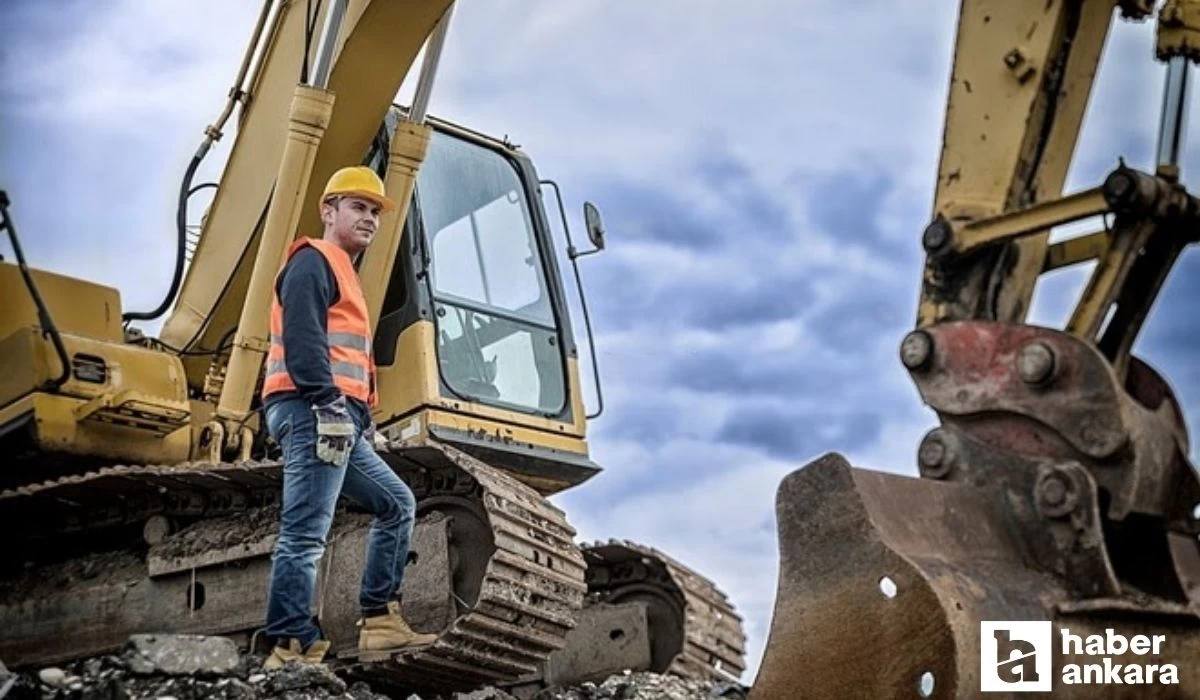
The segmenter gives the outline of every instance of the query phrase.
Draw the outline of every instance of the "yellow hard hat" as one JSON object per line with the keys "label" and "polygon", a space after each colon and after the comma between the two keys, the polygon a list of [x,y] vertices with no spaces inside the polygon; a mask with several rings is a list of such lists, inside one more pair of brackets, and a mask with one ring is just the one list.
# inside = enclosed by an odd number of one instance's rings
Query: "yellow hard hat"
{"label": "yellow hard hat", "polygon": [[354,166],[340,169],[333,174],[328,181],[322,198],[322,202],[333,196],[354,196],[363,198],[379,204],[383,212],[389,212],[396,208],[395,202],[386,196],[384,184],[377,174],[369,168],[364,166]]}

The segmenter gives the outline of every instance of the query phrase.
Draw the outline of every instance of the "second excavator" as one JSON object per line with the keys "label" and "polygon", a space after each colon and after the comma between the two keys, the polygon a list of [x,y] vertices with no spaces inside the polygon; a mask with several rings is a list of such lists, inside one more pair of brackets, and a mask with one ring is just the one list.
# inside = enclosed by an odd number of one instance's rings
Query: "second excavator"
{"label": "second excavator", "polygon": [[[1101,185],[1063,196],[1063,189],[1109,29],[1117,16],[1140,21],[1153,17],[1155,2],[1129,0],[962,0],[932,221],[920,237],[927,258],[916,328],[900,342],[899,359],[940,421],[915,450],[920,479],[856,468],[833,452],[786,476],[776,495],[781,568],[770,636],[751,699],[951,697],[1023,696],[1026,691],[1051,691],[1055,697],[1200,698],[1200,479],[1189,459],[1189,438],[1183,410],[1166,380],[1132,349],[1172,268],[1186,247],[1200,239],[1200,201],[1183,187],[1180,164],[1190,62],[1200,58],[1200,2],[1169,0],[1157,13],[1157,57],[1167,64],[1156,164],[1146,172],[1117,161]],[[1047,272],[1091,262],[1090,276],[1064,328],[1034,325],[1027,318],[1036,284]],[[1050,235],[1081,222],[1095,222],[1093,230],[1052,241]]]}
{"label": "second excavator", "polygon": [[[318,576],[319,619],[334,643],[330,653],[348,672],[400,690],[444,692],[497,684],[520,694],[630,668],[736,681],[745,667],[742,622],[718,586],[668,556],[640,544],[616,541],[580,547],[565,514],[546,498],[587,481],[601,470],[588,457],[585,410],[578,358],[550,223],[560,217],[572,262],[605,246],[603,223],[595,206],[584,206],[592,251],[574,248],[557,184],[539,178],[530,157],[513,144],[427,115],[428,100],[453,9],[451,0],[331,0],[327,2],[265,1],[225,108],[207,132],[181,183],[177,226],[179,253],[170,290],[157,310],[125,312],[115,289],[29,267],[18,244],[16,203],[0,202],[17,261],[0,263],[0,364],[0,531],[5,532],[0,577],[0,659],[17,669],[114,651],[134,632],[225,634],[251,646],[262,623],[282,475],[277,446],[266,437],[259,405],[272,284],[294,237],[318,231],[317,204],[326,179],[340,166],[362,163],[376,170],[399,208],[383,217],[376,239],[356,263],[369,308],[380,401],[375,418],[388,445],[380,453],[418,497],[418,519],[403,598],[404,614],[417,630],[439,634],[433,646],[374,664],[355,659],[356,588],[369,518],[347,504],[337,517]],[[192,178],[237,108],[237,137],[198,235],[188,232],[188,202],[202,188]],[[391,103],[424,49],[412,105]],[[130,325],[168,312],[160,336],[150,338]]]}

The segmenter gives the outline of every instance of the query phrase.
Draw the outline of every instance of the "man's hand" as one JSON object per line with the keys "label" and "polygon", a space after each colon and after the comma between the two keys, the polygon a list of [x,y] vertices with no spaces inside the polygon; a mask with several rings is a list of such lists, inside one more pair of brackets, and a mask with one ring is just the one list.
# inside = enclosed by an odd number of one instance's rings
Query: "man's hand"
{"label": "man's hand", "polygon": [[388,439],[379,432],[373,419],[364,432],[363,437],[372,445],[376,452],[386,451],[388,448]]}
{"label": "man's hand", "polygon": [[354,443],[354,422],[348,410],[344,396],[327,404],[313,407],[317,422],[317,435],[316,450],[318,458],[337,467],[343,467],[347,465]]}

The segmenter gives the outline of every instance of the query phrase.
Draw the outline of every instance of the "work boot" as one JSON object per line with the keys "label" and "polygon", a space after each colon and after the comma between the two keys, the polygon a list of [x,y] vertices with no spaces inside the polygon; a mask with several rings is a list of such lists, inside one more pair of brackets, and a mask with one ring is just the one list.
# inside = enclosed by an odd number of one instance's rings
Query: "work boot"
{"label": "work boot", "polygon": [[388,613],[364,618],[357,623],[361,629],[359,639],[359,660],[367,662],[384,660],[396,653],[408,648],[430,645],[437,640],[438,635],[415,633],[401,616],[400,605],[397,601],[390,601],[387,605]]}
{"label": "work boot", "polygon": [[287,647],[277,643],[272,652],[263,665],[263,670],[268,671],[277,670],[290,661],[294,660],[304,664],[321,665],[324,657],[331,645],[328,640],[318,639],[311,644],[307,650],[303,650],[298,639],[291,638]]}

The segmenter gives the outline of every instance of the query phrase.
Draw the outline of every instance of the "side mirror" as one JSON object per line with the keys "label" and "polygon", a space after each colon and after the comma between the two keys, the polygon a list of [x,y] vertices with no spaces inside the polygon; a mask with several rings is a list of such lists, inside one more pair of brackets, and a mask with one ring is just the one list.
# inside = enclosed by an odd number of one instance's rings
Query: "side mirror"
{"label": "side mirror", "polygon": [[603,250],[605,246],[605,230],[601,215],[597,207],[589,201],[584,203],[584,217],[587,231],[590,241],[597,250]]}
{"label": "side mirror", "polygon": [[598,252],[605,247],[605,229],[598,208],[591,202],[584,202],[584,217],[588,235],[595,249],[584,252],[578,252],[573,243],[565,209],[558,185],[551,180],[541,180],[538,184],[553,186],[564,232],[568,243],[567,254],[573,268],[588,336],[598,402],[597,412],[585,415],[589,421],[597,417],[603,412],[603,396],[601,387],[594,339],[585,296],[578,268],[577,258]]}

